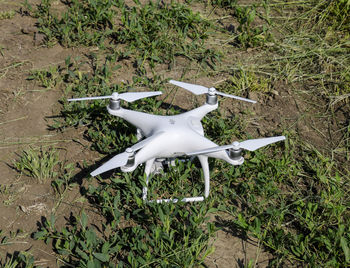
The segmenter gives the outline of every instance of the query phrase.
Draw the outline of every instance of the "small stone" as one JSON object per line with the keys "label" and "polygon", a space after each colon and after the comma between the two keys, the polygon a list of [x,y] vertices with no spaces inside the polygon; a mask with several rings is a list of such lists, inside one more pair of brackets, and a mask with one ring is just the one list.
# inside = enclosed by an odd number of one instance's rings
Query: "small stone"
{"label": "small stone", "polygon": [[279,92],[276,90],[272,90],[271,93],[277,96],[279,96]]}
{"label": "small stone", "polygon": [[22,212],[27,213],[28,211],[28,209],[24,206],[20,205],[19,208],[20,208]]}

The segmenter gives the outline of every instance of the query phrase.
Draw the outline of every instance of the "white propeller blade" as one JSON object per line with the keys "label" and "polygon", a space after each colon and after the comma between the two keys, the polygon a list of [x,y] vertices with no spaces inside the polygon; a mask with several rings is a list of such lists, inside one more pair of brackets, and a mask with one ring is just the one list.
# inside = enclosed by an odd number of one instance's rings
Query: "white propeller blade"
{"label": "white propeller blade", "polygon": [[108,99],[113,97],[111,96],[98,96],[94,97],[88,97],[76,98],[68,99],[69,102],[74,101],[80,101],[91,100],[104,99]]}
{"label": "white propeller blade", "polygon": [[270,144],[275,143],[279,141],[285,140],[285,136],[278,136],[276,137],[264,138],[247,140],[239,143],[239,147],[250,151],[254,151],[260,148]]}
{"label": "white propeller blade", "polygon": [[95,170],[89,175],[94,176],[95,176],[105,172],[119,167],[124,166],[127,164],[128,156],[130,155],[126,152],[124,152],[115,156],[111,159]]}
{"label": "white propeller blade", "polygon": [[227,97],[239,100],[248,102],[253,103],[257,103],[255,102],[257,101],[246,98],[241,97],[229,94],[224,93],[217,91],[214,92],[218,95],[220,95],[226,97]]}
{"label": "white propeller blade", "polygon": [[119,98],[124,100],[128,102],[132,102],[143,98],[155,96],[160,95],[163,93],[160,91],[156,91],[154,92],[131,92],[123,93],[119,95]]}
{"label": "white propeller blade", "polygon": [[197,155],[206,154],[234,148],[237,149],[243,149],[251,151],[254,151],[260,148],[273,143],[280,141],[285,140],[285,136],[276,136],[278,137],[274,137],[255,139],[248,140],[238,143],[240,142],[234,142],[233,144],[215,147],[188,153],[185,154],[189,156]]}
{"label": "white propeller blade", "polygon": [[188,83],[172,80],[170,80],[169,83],[170,83],[177,86],[181,87],[191,92],[196,95],[199,95],[207,93],[209,89],[206,87],[198,85]]}
{"label": "white propeller blade", "polygon": [[[199,85],[192,84],[178,81],[172,80],[170,80],[169,83],[183,88],[197,95],[205,94],[209,92],[209,88]],[[213,88],[214,89],[213,93],[218,95],[231,98],[248,102],[252,103],[256,103],[256,101],[241,97],[233,95],[220,92]]]}
{"label": "white propeller blade", "polygon": [[115,92],[112,95],[108,96],[85,97],[81,98],[76,98],[68,99],[68,101],[81,101],[90,100],[107,99],[111,98],[115,100],[121,99],[126,101],[128,102],[132,102],[143,98],[155,96],[160,95],[163,93],[160,91],[155,91],[153,92],[128,92],[119,94]]}
{"label": "white propeller blade", "polygon": [[218,146],[197,151],[192,152],[188,153],[186,153],[187,156],[191,156],[205,154],[216,152],[224,150],[231,149],[232,147],[232,145],[226,145],[222,146]]}

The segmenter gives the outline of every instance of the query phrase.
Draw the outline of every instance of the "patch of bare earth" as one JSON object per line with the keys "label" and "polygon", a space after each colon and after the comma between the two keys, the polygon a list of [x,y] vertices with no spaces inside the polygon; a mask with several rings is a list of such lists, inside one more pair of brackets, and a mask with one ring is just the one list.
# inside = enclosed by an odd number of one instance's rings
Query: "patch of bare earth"
{"label": "patch of bare earth", "polygon": [[[83,143],[74,142],[74,137],[82,138],[79,130],[69,131],[64,134],[48,131],[47,122],[49,117],[57,113],[59,99],[61,95],[61,91],[53,89],[46,90],[31,81],[26,80],[32,70],[45,69],[52,65],[62,64],[68,55],[76,55],[78,51],[64,48],[58,45],[48,49],[42,45],[34,24],[34,19],[16,13],[12,19],[0,20],[0,27],[1,31],[0,40],[1,51],[0,58],[0,197],[0,228],[9,239],[6,245],[0,245],[0,259],[5,261],[6,255],[18,251],[28,251],[35,256],[35,264],[46,267],[56,267],[58,262],[50,246],[40,241],[36,241],[31,238],[32,233],[37,231],[44,217],[49,217],[54,210],[59,217],[69,216],[70,213],[79,212],[79,207],[76,203],[78,192],[73,189],[60,204],[58,198],[52,189],[50,179],[40,184],[38,180],[21,175],[13,168],[13,162],[18,159],[22,151],[30,146],[34,148],[52,146],[59,149],[61,161],[73,161],[86,158]],[[21,1],[0,1],[0,10],[19,10]]]}

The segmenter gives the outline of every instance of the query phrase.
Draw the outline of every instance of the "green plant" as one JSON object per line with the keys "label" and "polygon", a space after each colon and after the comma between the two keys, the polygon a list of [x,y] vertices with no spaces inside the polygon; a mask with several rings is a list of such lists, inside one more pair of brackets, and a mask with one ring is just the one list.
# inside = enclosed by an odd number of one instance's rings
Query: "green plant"
{"label": "green plant", "polygon": [[[108,183],[103,183],[96,187],[89,185],[88,192],[88,199],[93,200],[103,217],[102,228],[103,232],[99,235],[95,228],[90,225],[87,215],[83,210],[79,217],[71,218],[70,227],[64,227],[60,230],[56,229],[54,216],[44,221],[41,229],[34,234],[34,238],[43,240],[52,244],[56,252],[67,262],[73,265],[88,266],[93,264],[97,265],[125,267],[145,266],[149,267],[168,266],[176,266],[187,267],[202,263],[205,256],[212,251],[207,245],[209,238],[215,229],[213,224],[207,223],[206,227],[202,225],[206,220],[210,205],[206,202],[193,206],[170,204],[159,205],[155,203],[145,204],[140,198],[142,184],[125,172],[110,179]],[[143,181],[143,175],[137,172],[133,175]]]}
{"label": "green plant", "polygon": [[71,179],[73,176],[74,168],[74,164],[72,163],[68,163],[70,164],[66,164],[63,168],[63,170],[59,176],[51,182],[51,184],[55,191],[59,196],[63,197],[66,191],[70,189],[72,185]]}
{"label": "green plant", "polygon": [[11,11],[1,11],[0,14],[0,20],[8,19],[12,19],[16,13],[15,12],[14,10],[9,10]]}
{"label": "green plant", "polygon": [[[0,266],[4,268],[8,268],[25,267],[32,268],[36,267],[34,264],[34,257],[30,254],[27,252],[16,252],[13,254],[7,254],[5,258],[0,259]],[[8,237],[4,235],[4,231],[0,229],[0,246],[4,246],[9,244],[12,242],[8,242],[9,238]]]}
{"label": "green plant", "polygon": [[[67,103],[67,95],[73,95],[74,97],[91,96],[111,95],[112,92],[124,92],[129,90],[129,88],[145,87],[155,91],[159,90],[163,87],[164,81],[160,76],[154,76],[153,78],[134,76],[133,81],[129,84],[123,83],[114,85],[110,82],[112,75],[112,71],[118,69],[120,65],[114,65],[115,59],[113,56],[107,56],[102,64],[99,62],[96,55],[91,55],[92,62],[91,73],[81,71],[81,68],[86,68],[85,64],[79,61],[75,62],[68,58],[66,60],[66,64],[60,74],[66,86],[66,94],[63,98],[62,104],[61,118],[55,121],[51,126],[52,129],[62,129],[69,126],[80,126],[85,125],[89,126],[86,135],[93,143],[93,148],[103,153],[108,153],[113,152],[118,148],[129,144],[136,141],[135,133],[135,129],[123,120],[119,118],[109,115],[105,109],[106,101],[75,102]],[[155,98],[149,98],[133,103],[122,103],[125,107],[137,110],[141,107],[144,112],[161,113],[160,106],[163,103]]]}
{"label": "green plant", "polygon": [[220,55],[212,49],[206,48],[203,43],[208,37],[208,32],[211,27],[210,22],[201,17],[199,13],[195,13],[190,9],[184,5],[173,2],[169,4],[160,4],[159,2],[153,3],[151,0],[147,5],[142,5],[137,1],[135,2],[139,5],[130,9],[125,6],[121,8],[122,18],[121,16],[122,23],[121,27],[116,30],[115,37],[117,42],[128,44],[130,52],[136,50],[139,55],[137,58],[137,63],[139,67],[143,67],[143,65],[146,60],[150,63],[151,67],[155,67],[155,63],[173,63],[176,56],[181,56],[204,63],[211,64],[218,60]]}
{"label": "green plant", "polygon": [[[224,172],[226,180],[217,182],[224,189],[217,194],[223,194],[228,203],[221,205],[220,208],[234,217],[233,221],[221,222],[236,232],[241,232],[245,236],[253,235],[271,251],[275,253],[275,258],[270,262],[276,265],[281,265],[290,261],[294,263],[305,263],[315,266],[324,265],[332,267],[349,262],[349,229],[346,223],[349,218],[346,208],[349,198],[342,186],[347,183],[346,176],[342,177],[328,158],[314,150],[306,150],[301,153],[300,158],[296,155],[300,148],[296,148],[294,144],[288,144],[288,138],[285,152],[280,152],[276,147],[272,152],[273,156],[269,158],[262,150],[246,155],[246,163],[233,171],[223,170],[213,180],[217,181]],[[231,205],[237,203],[242,204],[241,209]]]}
{"label": "green plant", "polygon": [[28,176],[38,179],[41,183],[48,179],[53,178],[57,175],[57,168],[59,164],[59,156],[58,152],[53,148],[34,148],[30,147],[30,148],[23,150],[22,154],[18,160],[14,162],[14,167],[19,171],[23,173]]}
{"label": "green plant", "polygon": [[[230,35],[229,39],[224,42],[228,42],[237,46],[245,48],[261,46],[268,42],[272,41],[272,33],[270,30],[270,26],[271,22],[268,15],[269,13],[269,6],[266,0],[262,4],[257,2],[246,5],[237,4],[237,0],[213,0],[207,2],[216,7],[220,7],[226,9],[235,20],[239,23],[236,29],[231,23],[227,28]],[[262,6],[263,10],[257,8],[257,6]]]}
{"label": "green plant", "polygon": [[53,44],[57,40],[67,46],[74,46],[78,44],[91,45],[99,44],[102,45],[105,39],[113,32],[110,28],[113,28],[113,17],[116,12],[112,8],[116,1],[106,0],[73,1],[70,3],[65,3],[67,6],[67,11],[57,16],[53,10],[51,4],[51,0],[42,0],[40,4],[37,7],[34,16],[38,18],[38,25],[41,33],[45,34],[48,44]]}
{"label": "green plant", "polygon": [[239,25],[237,29],[239,33],[233,42],[235,42],[239,45],[245,47],[253,47],[262,45],[267,42],[272,40],[272,35],[268,28],[268,27],[265,23],[261,26],[253,26],[253,23],[256,18],[256,10],[254,6],[250,7],[246,7],[236,6],[234,12],[234,17],[238,20]]}
{"label": "green plant", "polygon": [[350,19],[348,15],[350,11],[350,5],[348,1],[346,0],[336,0],[332,1],[326,2],[321,2],[317,3],[316,7],[317,7],[316,11],[318,16],[319,23],[323,23],[330,24],[333,29],[336,30],[344,30],[346,31],[350,29]]}
{"label": "green plant", "polygon": [[[221,54],[211,48],[204,45],[204,41],[208,38],[208,32],[212,27],[209,21],[201,17],[199,13],[195,13],[185,5],[173,2],[169,4],[155,3],[151,1],[145,4],[135,1],[136,6],[130,7],[122,1],[102,0],[72,1],[67,6],[67,10],[57,16],[51,5],[51,0],[42,0],[34,15],[38,20],[39,31],[45,35],[48,45],[54,44],[55,40],[66,46],[76,46],[80,44],[87,46],[95,45],[103,48],[107,47],[107,42],[114,44],[128,44],[125,46],[109,47],[121,58],[128,58],[132,55],[140,71],[144,72],[146,61],[153,68],[160,63],[166,63],[171,65],[175,62],[175,58],[180,56],[213,67],[220,58]],[[118,26],[119,16],[122,23]]]}
{"label": "green plant", "polygon": [[204,129],[207,136],[212,140],[217,143],[224,144],[228,144],[232,143],[234,138],[239,139],[243,138],[242,135],[245,129],[245,124],[239,117],[234,115],[227,112],[223,113],[221,109],[220,110],[214,111],[209,114],[202,120]]}
{"label": "green plant", "polygon": [[206,1],[209,3],[214,6],[217,6],[223,8],[235,8],[237,5],[237,0],[209,0],[211,1]]}
{"label": "green plant", "polygon": [[11,268],[22,267],[31,268],[38,267],[34,265],[34,257],[30,254],[26,252],[18,252],[20,253],[12,254],[13,255],[8,254],[4,260],[0,262],[1,267],[6,268]]}
{"label": "green plant", "polygon": [[216,88],[224,90],[224,92],[243,96],[248,92],[257,92],[268,93],[272,90],[271,87],[271,79],[267,78],[263,76],[258,76],[252,71],[241,68],[236,69],[238,70],[233,70],[230,76],[222,83]]}
{"label": "green plant", "polygon": [[33,10],[32,6],[29,2],[28,4],[28,0],[23,0],[25,1],[21,3],[22,7],[20,9],[20,14],[23,15],[34,15],[32,14]]}
{"label": "green plant", "polygon": [[53,66],[46,70],[33,70],[27,79],[30,80],[35,80],[39,82],[44,87],[49,89],[53,88],[61,82],[61,79],[59,67]]}
{"label": "green plant", "polygon": [[[256,2],[239,5],[234,1],[211,1],[218,13],[204,20],[204,12],[195,13],[186,4],[153,2],[126,4],[120,1],[87,1],[62,2],[66,9],[61,13],[56,11],[49,1],[43,1],[35,13],[48,42],[59,42],[67,46],[100,46],[99,54],[88,54],[86,59],[66,59],[65,66],[57,70],[66,91],[62,101],[61,118],[53,123],[52,128],[62,130],[67,127],[85,127],[84,136],[93,144],[92,148],[102,153],[117,153],[136,141],[135,129],[123,121],[106,113],[104,101],[67,103],[66,98],[101,95],[110,95],[112,91],[125,92],[132,87],[166,91],[165,84],[167,77],[180,74],[187,79],[204,78],[221,82],[215,87],[224,92],[243,95],[250,91],[270,92],[273,83],[281,86],[282,93],[294,96],[301,90],[303,95],[295,97],[299,105],[299,98],[312,98],[312,104],[329,100],[335,113],[337,109],[344,111],[342,118],[348,114],[346,105],[349,95],[349,77],[348,6],[346,1],[312,1]],[[71,219],[64,226],[55,222],[55,217],[46,220],[34,237],[51,244],[58,257],[73,266],[102,266],[153,267],[168,266],[181,267],[200,266],[212,250],[208,245],[208,240],[215,230],[214,223],[206,218],[211,213],[216,213],[216,223],[245,238],[255,237],[263,250],[271,252],[269,264],[276,267],[287,266],[339,267],[349,265],[350,258],[349,247],[349,171],[347,165],[349,146],[349,123],[344,121],[341,129],[334,131],[343,138],[332,152],[320,152],[304,143],[292,130],[293,126],[276,126],[276,133],[289,128],[286,142],[253,152],[245,152],[245,165],[233,167],[224,162],[210,160],[211,174],[211,196],[205,202],[193,204],[145,204],[141,198],[146,179],[140,167],[130,174],[116,171],[107,178],[99,177],[80,187],[83,198],[89,201],[95,210],[73,211]],[[198,163],[177,161],[175,167],[169,167],[166,173],[150,176],[148,199],[199,195],[203,192],[202,175]],[[255,127],[240,114],[232,114],[231,102],[220,100],[228,113],[221,109],[202,119],[206,135],[219,145],[256,136]],[[176,99],[168,105],[166,98],[151,98],[133,103],[123,103],[123,107],[164,115],[178,113]],[[174,65],[181,56],[192,62],[217,62],[215,46],[229,49],[214,70],[176,66],[177,70],[170,70],[165,78],[155,74],[162,64]],[[51,183],[57,194],[62,199],[72,186],[73,169],[72,164]],[[123,61],[134,64],[132,81],[114,83],[113,73],[123,66]],[[220,30],[228,12],[239,26],[230,32]],[[334,118],[334,114],[323,112],[322,118]],[[151,77],[146,71],[150,65],[154,69]]]}

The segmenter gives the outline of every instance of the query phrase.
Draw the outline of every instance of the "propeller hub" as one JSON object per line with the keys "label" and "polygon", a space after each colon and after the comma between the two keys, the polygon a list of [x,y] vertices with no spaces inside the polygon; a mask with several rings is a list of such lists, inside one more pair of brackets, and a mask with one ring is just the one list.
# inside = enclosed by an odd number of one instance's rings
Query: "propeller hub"
{"label": "propeller hub", "polygon": [[216,89],[212,87],[208,89],[208,94],[211,96],[215,96],[216,94]]}
{"label": "propeller hub", "polygon": [[134,154],[134,150],[133,149],[129,147],[129,148],[126,149],[126,153],[130,154],[128,155],[133,155]]}
{"label": "propeller hub", "polygon": [[232,149],[235,150],[239,150],[240,148],[240,143],[238,141],[234,141],[232,144]]}
{"label": "propeller hub", "polygon": [[119,98],[119,94],[117,92],[113,92],[112,94],[112,98],[111,96],[112,100],[118,100]]}

